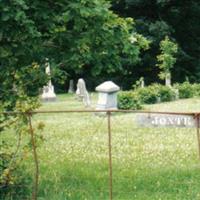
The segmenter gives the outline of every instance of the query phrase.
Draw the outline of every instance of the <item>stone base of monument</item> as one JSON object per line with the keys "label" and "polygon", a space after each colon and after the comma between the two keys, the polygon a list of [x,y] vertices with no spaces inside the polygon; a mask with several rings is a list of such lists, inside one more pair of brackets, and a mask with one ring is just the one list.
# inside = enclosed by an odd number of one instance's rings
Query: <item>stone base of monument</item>
{"label": "stone base of monument", "polygon": [[45,86],[43,89],[43,93],[41,97],[42,101],[48,102],[52,102],[56,101],[56,95],[54,91],[54,86],[50,85],[52,86]]}
{"label": "stone base of monument", "polygon": [[117,109],[117,102],[116,93],[105,93],[101,92],[100,94],[99,92],[99,98],[96,106],[96,110],[102,110],[107,109],[111,110],[115,109],[113,110]]}
{"label": "stone base of monument", "polygon": [[47,97],[43,97],[41,98],[43,102],[55,102],[57,100],[56,97],[50,96],[45,96]]}

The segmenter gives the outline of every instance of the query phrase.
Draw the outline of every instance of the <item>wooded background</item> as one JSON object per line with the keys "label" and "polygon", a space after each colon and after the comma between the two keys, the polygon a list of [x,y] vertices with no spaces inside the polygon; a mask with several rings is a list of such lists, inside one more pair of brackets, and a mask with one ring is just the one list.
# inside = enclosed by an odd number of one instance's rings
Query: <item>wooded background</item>
{"label": "wooded background", "polygon": [[177,57],[177,61],[172,71],[172,78],[174,82],[182,82],[188,78],[191,81],[198,81],[199,83],[200,77],[200,20],[198,20],[200,16],[200,1],[196,0],[124,0],[119,0],[114,2],[113,0],[112,9],[121,16],[125,17],[129,16],[135,19],[136,30],[143,35],[152,41],[151,46],[149,50],[142,54],[142,58],[141,61],[134,70],[134,75],[137,77],[144,76],[148,83],[157,80],[158,68],[155,67],[156,61],[156,56],[159,52],[159,43],[165,35],[169,35],[172,38],[177,42],[179,47],[179,51]]}
{"label": "wooded background", "polygon": [[[188,80],[191,82],[199,82],[200,78],[200,0],[120,0],[116,1],[100,0],[36,0],[32,1],[28,0],[0,0],[1,19],[0,20],[0,64],[1,98],[7,99],[15,95],[12,87],[21,88],[26,94],[34,96],[38,93],[38,89],[45,85],[44,70],[45,57],[49,58],[52,69],[53,82],[55,86],[56,92],[66,92],[68,87],[69,79],[85,78],[88,89],[94,90],[95,86],[105,80],[109,79],[114,81],[124,89],[131,89],[135,81],[144,76],[145,83],[149,84],[153,82],[161,82],[158,75],[160,70],[157,66],[157,57],[160,53],[159,44],[167,35],[174,42],[178,44],[177,60],[172,71],[172,82],[181,82]],[[129,40],[132,36],[132,42]]]}

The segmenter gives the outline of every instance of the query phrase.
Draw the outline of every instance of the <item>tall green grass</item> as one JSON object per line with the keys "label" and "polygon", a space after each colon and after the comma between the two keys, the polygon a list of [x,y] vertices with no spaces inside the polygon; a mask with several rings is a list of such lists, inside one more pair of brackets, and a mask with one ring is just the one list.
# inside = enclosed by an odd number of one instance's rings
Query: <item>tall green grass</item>
{"label": "tall green grass", "polygon": [[[198,155],[196,129],[180,128],[146,128],[138,127],[135,123],[135,114],[113,114],[111,118],[112,136],[113,179],[113,200],[161,200],[200,200],[200,160]],[[38,199],[41,200],[105,200],[109,199],[108,179],[109,175],[108,168],[108,145],[107,118],[102,115],[100,116],[93,113],[70,113],[66,114],[39,114],[34,116],[33,123],[44,122],[45,126],[43,133],[44,141],[37,149],[39,158],[40,166],[39,190]],[[189,99],[168,103],[164,103],[145,107],[149,110],[170,111],[200,111],[200,99]],[[82,103],[75,100],[73,96],[69,95],[62,95],[56,103],[46,103],[39,109],[46,110],[78,109],[83,108]],[[29,157],[24,164],[26,173],[33,175],[34,171],[33,160]],[[16,196],[16,200],[21,198]],[[95,106],[96,95],[95,100],[93,104]]]}

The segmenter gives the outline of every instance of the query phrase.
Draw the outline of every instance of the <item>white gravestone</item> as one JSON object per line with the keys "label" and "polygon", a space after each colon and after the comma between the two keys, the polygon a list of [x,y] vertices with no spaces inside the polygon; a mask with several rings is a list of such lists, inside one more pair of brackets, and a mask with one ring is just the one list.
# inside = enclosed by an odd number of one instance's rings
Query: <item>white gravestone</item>
{"label": "white gravestone", "polygon": [[69,86],[68,93],[74,93],[74,81],[71,79],[69,82]]}
{"label": "white gravestone", "polygon": [[140,79],[140,87],[143,88],[145,87],[144,78],[142,76]]}
{"label": "white gravestone", "polygon": [[86,107],[90,107],[91,105],[91,103],[89,95],[87,90],[86,87],[85,81],[81,78],[78,80],[76,94],[79,100],[82,100],[83,102]]}
{"label": "white gravestone", "polygon": [[174,89],[175,95],[175,100],[178,100],[179,98],[179,90],[178,89]]}
{"label": "white gravestone", "polygon": [[[47,101],[55,101],[56,99],[56,95],[54,91],[54,86],[52,84],[51,79],[50,79],[47,85],[48,86],[45,86],[43,87],[42,100]],[[50,69],[50,65],[48,61],[48,59],[46,59],[47,63],[46,61],[46,67],[45,71],[48,76],[50,77],[51,75]]]}
{"label": "white gravestone", "polygon": [[97,110],[106,109],[117,109],[117,92],[121,89],[116,84],[111,81],[107,81],[103,83],[96,87],[96,91],[99,92],[98,101],[96,108]]}
{"label": "white gravestone", "polygon": [[165,78],[165,85],[171,87],[171,75],[172,74],[168,73]]}
{"label": "white gravestone", "polygon": [[170,78],[166,78],[165,83],[165,85],[171,87],[171,79]]}

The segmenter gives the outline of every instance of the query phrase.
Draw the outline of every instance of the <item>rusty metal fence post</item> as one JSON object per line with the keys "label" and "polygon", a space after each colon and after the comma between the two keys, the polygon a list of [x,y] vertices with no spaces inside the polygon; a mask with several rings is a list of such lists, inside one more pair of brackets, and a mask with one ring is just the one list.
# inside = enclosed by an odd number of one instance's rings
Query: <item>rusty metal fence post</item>
{"label": "rusty metal fence post", "polygon": [[200,113],[198,113],[195,115],[197,127],[197,136],[198,144],[199,156],[199,160],[200,158]]}
{"label": "rusty metal fence post", "polygon": [[31,113],[28,113],[27,116],[28,118],[29,130],[31,138],[31,141],[33,153],[33,157],[35,165],[35,171],[34,180],[32,194],[32,200],[37,200],[38,188],[39,172],[39,166],[37,153],[36,149],[36,145],[35,136],[32,124],[31,115]]}
{"label": "rusty metal fence post", "polygon": [[111,111],[107,111],[108,128],[108,142],[109,158],[109,196],[110,200],[114,199],[113,198],[112,183],[112,142],[111,127]]}

